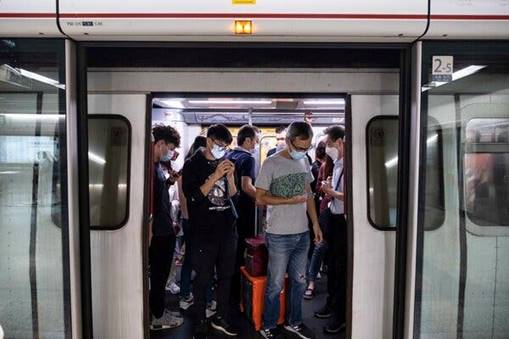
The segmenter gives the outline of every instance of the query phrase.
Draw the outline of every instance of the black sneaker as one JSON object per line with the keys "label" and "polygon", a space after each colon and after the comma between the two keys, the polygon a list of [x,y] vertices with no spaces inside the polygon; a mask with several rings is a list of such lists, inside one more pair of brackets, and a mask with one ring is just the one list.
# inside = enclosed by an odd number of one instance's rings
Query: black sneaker
{"label": "black sneaker", "polygon": [[228,336],[236,336],[238,335],[238,331],[234,328],[223,318],[218,316],[214,318],[211,322],[211,326],[215,329],[222,332]]}
{"label": "black sneaker", "polygon": [[302,324],[298,325],[290,326],[292,325],[286,325],[284,326],[285,330],[286,330],[298,336],[303,339],[311,339],[314,337],[313,333],[306,325]]}
{"label": "black sneaker", "polygon": [[346,328],[346,324],[338,319],[337,317],[333,317],[329,322],[324,328],[324,333],[329,334],[337,334]]}
{"label": "black sneaker", "polygon": [[206,321],[201,321],[196,327],[194,331],[193,339],[206,339],[207,337],[209,327],[208,326],[208,322]]}
{"label": "black sneaker", "polygon": [[315,317],[322,319],[326,319],[331,317],[333,314],[333,313],[330,307],[327,304],[319,310],[314,313]]}
{"label": "black sneaker", "polygon": [[266,339],[282,339],[285,337],[277,327],[273,329],[263,329],[259,331],[260,335]]}

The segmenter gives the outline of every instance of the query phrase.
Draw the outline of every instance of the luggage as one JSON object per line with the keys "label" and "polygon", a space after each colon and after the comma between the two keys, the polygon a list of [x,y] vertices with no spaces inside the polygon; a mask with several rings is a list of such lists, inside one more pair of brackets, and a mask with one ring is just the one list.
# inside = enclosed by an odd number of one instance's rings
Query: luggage
{"label": "luggage", "polygon": [[[258,277],[254,277],[249,274],[245,267],[241,267],[241,310],[252,323],[256,331],[261,331],[264,300],[266,284],[266,276]],[[285,319],[286,297],[286,292],[288,288],[288,279],[286,275],[285,280],[284,288],[280,295],[280,313],[278,321],[278,324],[283,324]]]}
{"label": "luggage", "polygon": [[245,266],[250,275],[254,277],[263,276],[267,275],[268,253],[267,248],[265,243],[265,239],[262,235],[254,238],[248,238],[245,240],[246,244],[246,258],[245,260],[246,266]]}

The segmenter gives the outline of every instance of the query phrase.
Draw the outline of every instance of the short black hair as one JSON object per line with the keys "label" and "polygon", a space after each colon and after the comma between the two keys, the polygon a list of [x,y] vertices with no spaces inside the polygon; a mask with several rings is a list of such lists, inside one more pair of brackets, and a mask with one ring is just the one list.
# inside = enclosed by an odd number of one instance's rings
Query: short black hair
{"label": "short black hair", "polygon": [[337,125],[335,125],[328,127],[324,132],[333,142],[337,141],[340,137],[343,141],[345,134],[345,130],[343,126]]}
{"label": "short black hair", "polygon": [[317,145],[315,151],[315,158],[320,159],[324,159],[326,155],[326,144],[324,141],[320,141]]}
{"label": "short black hair", "polygon": [[278,134],[279,134],[285,131],[287,127],[283,125],[279,126],[275,128],[275,133]]}
{"label": "short black hair", "polygon": [[302,121],[294,121],[289,125],[287,133],[287,137],[291,140],[298,138],[305,140],[309,139],[313,137],[313,130],[311,126],[311,125],[306,122]]}
{"label": "short black hair", "polygon": [[211,126],[210,126],[207,131],[207,137],[215,140],[223,142],[229,145],[230,144],[232,143],[233,138],[231,133],[225,125],[221,124],[216,124]]}
{"label": "short black hair", "polygon": [[241,126],[241,127],[238,132],[237,137],[237,145],[240,146],[244,143],[247,138],[251,138],[251,139],[255,138],[256,135],[259,130],[258,128],[250,125],[245,125]]}
{"label": "short black hair", "polygon": [[205,136],[204,136],[199,135],[195,137],[194,141],[189,150],[185,158],[186,159],[190,158],[200,147],[206,147],[207,140]]}
{"label": "short black hair", "polygon": [[180,147],[180,143],[181,139],[179,132],[174,128],[170,126],[167,126],[160,124],[156,125],[152,128],[152,134],[154,138],[154,142],[158,142],[159,140],[163,140],[167,143],[172,143],[176,148]]}

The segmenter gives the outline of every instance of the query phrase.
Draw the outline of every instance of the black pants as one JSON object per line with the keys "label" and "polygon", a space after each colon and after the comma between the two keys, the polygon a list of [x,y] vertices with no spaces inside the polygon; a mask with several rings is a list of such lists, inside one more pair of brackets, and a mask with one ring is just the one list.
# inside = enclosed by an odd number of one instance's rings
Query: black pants
{"label": "black pants", "polygon": [[174,235],[168,236],[153,236],[150,243],[149,252],[150,278],[150,288],[149,301],[151,313],[155,318],[159,318],[163,315],[165,307],[165,287],[171,268],[176,239]]}
{"label": "black pants", "polygon": [[254,226],[255,220],[254,215],[255,211],[253,207],[253,209],[242,209],[237,222],[237,227],[238,237],[234,273],[232,279],[231,291],[230,298],[230,302],[234,305],[240,305],[240,296],[241,292],[240,281],[240,267],[245,265],[245,261],[244,254],[246,247],[245,239],[254,237]]}
{"label": "black pants", "polygon": [[[341,322],[345,322],[346,311],[345,307],[346,303],[347,258],[347,224],[344,215],[339,215],[329,214],[329,223],[325,237],[328,244],[328,258],[327,262],[328,268],[328,280],[327,284],[328,294],[327,303]],[[330,211],[325,212],[330,214]]]}
{"label": "black pants", "polygon": [[217,315],[226,318],[229,314],[229,302],[231,282],[234,271],[237,242],[237,234],[234,226],[227,230],[222,227],[217,232],[212,235],[205,236],[197,230],[193,235],[193,245],[192,262],[196,275],[193,284],[193,289],[195,309],[195,321],[199,322],[206,319],[206,292],[210,285],[210,281],[212,280],[215,266],[218,278],[217,285]]}

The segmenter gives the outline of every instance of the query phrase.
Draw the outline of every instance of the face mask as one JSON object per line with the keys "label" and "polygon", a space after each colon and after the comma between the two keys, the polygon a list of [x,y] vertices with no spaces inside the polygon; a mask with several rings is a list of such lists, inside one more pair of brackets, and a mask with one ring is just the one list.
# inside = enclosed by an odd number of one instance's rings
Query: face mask
{"label": "face mask", "polygon": [[212,149],[211,152],[213,156],[216,160],[224,157],[226,153],[226,150],[223,148],[215,144],[214,144]]}
{"label": "face mask", "polygon": [[174,155],[174,151],[173,150],[169,150],[166,154],[162,156],[160,161],[167,162],[172,160]]}
{"label": "face mask", "polygon": [[306,154],[306,152],[299,151],[293,150],[290,152],[290,156],[295,160],[300,160],[304,158]]}
{"label": "face mask", "polygon": [[326,149],[325,151],[328,156],[332,158],[333,161],[337,160],[339,155],[339,152],[337,148],[333,147],[326,147]]}

